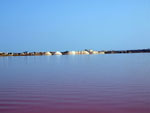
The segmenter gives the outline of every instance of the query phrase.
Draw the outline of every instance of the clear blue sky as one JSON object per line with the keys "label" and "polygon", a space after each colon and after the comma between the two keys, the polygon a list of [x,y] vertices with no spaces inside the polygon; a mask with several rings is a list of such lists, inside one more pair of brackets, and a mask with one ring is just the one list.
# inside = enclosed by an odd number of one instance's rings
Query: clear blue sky
{"label": "clear blue sky", "polygon": [[61,50],[59,51],[72,50],[93,49],[97,50],[130,49],[150,48],[150,0],[0,0],[0,51],[10,52],[35,51],[54,51]]}

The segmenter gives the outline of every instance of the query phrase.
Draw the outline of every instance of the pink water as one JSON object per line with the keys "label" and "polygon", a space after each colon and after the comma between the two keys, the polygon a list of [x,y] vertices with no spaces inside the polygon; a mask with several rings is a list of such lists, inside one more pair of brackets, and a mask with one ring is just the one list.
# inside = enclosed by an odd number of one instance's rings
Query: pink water
{"label": "pink water", "polygon": [[117,54],[115,55],[87,55],[65,56],[52,56],[10,57],[0,57],[0,113],[150,113],[150,54]]}

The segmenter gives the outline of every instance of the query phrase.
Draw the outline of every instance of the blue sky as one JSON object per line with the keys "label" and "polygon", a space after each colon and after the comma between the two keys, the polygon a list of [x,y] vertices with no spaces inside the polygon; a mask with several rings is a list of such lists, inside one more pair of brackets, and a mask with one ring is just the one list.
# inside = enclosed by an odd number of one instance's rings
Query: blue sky
{"label": "blue sky", "polygon": [[53,51],[80,50],[84,49],[105,50],[135,49],[146,48],[150,48],[150,0],[0,0],[0,51],[10,52],[35,51]]}

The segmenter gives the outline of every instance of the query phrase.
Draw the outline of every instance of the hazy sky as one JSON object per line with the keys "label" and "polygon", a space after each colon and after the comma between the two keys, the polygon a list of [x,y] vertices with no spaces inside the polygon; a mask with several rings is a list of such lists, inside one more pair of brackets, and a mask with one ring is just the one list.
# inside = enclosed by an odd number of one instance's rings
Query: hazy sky
{"label": "hazy sky", "polygon": [[62,51],[69,50],[96,49],[95,50],[131,49],[150,48],[150,0],[0,0],[0,51],[10,52],[35,51],[54,51],[58,50]]}

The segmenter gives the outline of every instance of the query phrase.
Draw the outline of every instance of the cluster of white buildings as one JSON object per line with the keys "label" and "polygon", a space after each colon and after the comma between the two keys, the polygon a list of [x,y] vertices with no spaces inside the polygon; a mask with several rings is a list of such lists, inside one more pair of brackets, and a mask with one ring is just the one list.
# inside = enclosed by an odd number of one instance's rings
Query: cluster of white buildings
{"label": "cluster of white buildings", "polygon": [[80,55],[85,54],[85,55],[92,54],[105,54],[105,52],[104,51],[100,51],[88,50],[85,50],[81,51],[68,51],[62,52],[58,51],[54,52],[48,52],[50,51],[46,52],[29,52],[15,53],[8,53],[0,52],[0,56],[33,56],[48,55],[78,55],[82,54]]}

